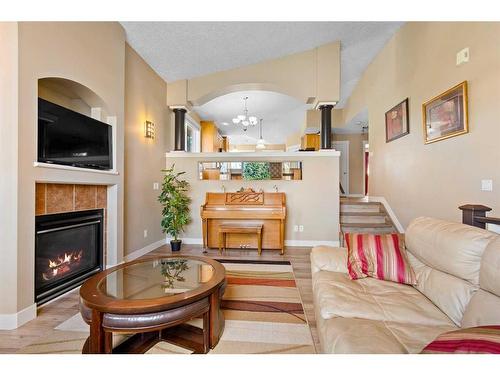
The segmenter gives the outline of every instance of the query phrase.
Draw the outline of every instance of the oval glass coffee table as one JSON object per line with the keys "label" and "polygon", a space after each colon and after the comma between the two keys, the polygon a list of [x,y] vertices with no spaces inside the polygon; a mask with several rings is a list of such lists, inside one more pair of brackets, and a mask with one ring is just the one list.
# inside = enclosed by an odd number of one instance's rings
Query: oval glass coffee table
{"label": "oval glass coffee table", "polygon": [[[144,258],[116,266],[95,275],[86,281],[80,289],[80,311],[84,320],[90,325],[90,335],[82,349],[82,353],[144,353],[160,341],[166,341],[191,350],[195,353],[206,353],[217,345],[224,328],[224,318],[220,308],[220,302],[226,286],[225,269],[221,264],[212,259],[192,256],[165,256]],[[113,333],[130,334],[132,335],[113,349]],[[185,322],[202,317],[203,325],[200,329]]]}

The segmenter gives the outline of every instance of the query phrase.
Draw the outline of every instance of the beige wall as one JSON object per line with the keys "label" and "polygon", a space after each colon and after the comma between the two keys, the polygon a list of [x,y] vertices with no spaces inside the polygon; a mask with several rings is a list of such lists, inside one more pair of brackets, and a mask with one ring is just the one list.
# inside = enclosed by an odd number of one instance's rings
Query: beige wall
{"label": "beige wall", "polygon": [[281,92],[296,98],[305,103],[311,98],[326,101],[338,101],[340,94],[340,42],[334,42],[303,52],[290,55],[285,57],[243,67],[207,75],[201,77],[169,83],[167,101],[169,105],[200,105],[218,96],[232,92],[244,90],[264,90]]}
{"label": "beige wall", "polygon": [[368,140],[368,132],[363,134],[332,134],[332,141],[349,141],[349,194],[364,194],[363,155],[364,157],[363,142]]}
{"label": "beige wall", "polygon": [[[19,311],[33,304],[34,294],[34,245],[35,181],[46,182],[104,184],[112,187],[108,196],[108,202],[114,207],[109,214],[113,218],[112,235],[108,240],[115,248],[116,261],[120,261],[123,249],[123,160],[124,52],[125,34],[119,23],[99,22],[88,23],[78,22],[68,23],[46,22],[23,22],[17,24],[19,37],[18,44],[19,71],[18,88],[18,128],[19,146],[18,159],[17,246],[4,250],[10,254],[17,253],[17,268],[4,264],[0,265],[16,273],[17,285],[11,286],[11,293],[17,294],[17,306],[1,306],[7,311]],[[107,174],[83,171],[72,171],[34,167],[33,163],[37,160],[36,153],[38,79],[46,77],[59,77],[75,81],[90,89],[106,103],[107,114],[117,117],[114,125],[116,161],[115,166],[117,174]]]}
{"label": "beige wall", "polygon": [[300,131],[293,133],[286,138],[286,147],[294,146],[299,145],[300,147],[302,132]]}
{"label": "beige wall", "polygon": [[[226,161],[230,160],[230,155],[203,154],[199,156],[181,157],[167,156],[167,164],[169,168],[174,162],[177,171],[186,171],[185,177],[191,185],[190,194],[192,199],[191,214],[193,220],[181,237],[201,240],[202,236],[201,228],[200,207],[204,202],[206,192],[221,192],[223,184],[228,192],[237,190],[242,187],[250,187],[256,190],[263,189],[268,192],[274,191],[273,186],[278,186],[279,191],[286,193],[287,205],[286,240],[305,241],[326,241],[335,242],[339,240],[339,206],[338,157],[334,156],[308,156],[295,153],[281,156],[251,156],[231,155],[232,160],[262,160],[273,161],[298,160],[303,162],[303,179],[299,181],[244,181],[240,180],[228,181],[211,181],[198,179],[198,162],[215,160]],[[304,232],[293,232],[293,225],[304,225]]]}
{"label": "beige wall", "polygon": [[18,113],[17,109],[18,103],[18,34],[17,23],[11,22],[0,22],[0,151],[0,165],[2,165],[2,175],[0,179],[0,280],[0,314],[11,314],[17,312],[17,293],[13,292],[17,289],[17,202],[18,180],[17,174],[18,144]]}
{"label": "beige wall", "polygon": [[[170,130],[170,117],[165,102],[167,85],[131,47],[126,44],[125,53],[125,194],[124,251],[125,255],[165,238],[161,230],[161,207],[157,200],[160,191],[153,189],[153,183],[162,181],[162,170],[165,166],[164,152],[169,150]],[[144,137],[144,123],[147,119],[155,124],[156,139],[148,139]],[[144,239],[143,230],[148,230],[148,237]]]}
{"label": "beige wall", "polygon": [[[370,65],[356,87],[344,110],[344,117],[347,121],[366,106],[369,112],[370,162],[370,195],[385,197],[404,227],[415,217],[424,215],[461,222],[461,213],[457,208],[460,204],[471,203],[483,204],[493,208],[492,216],[500,216],[500,148],[498,144],[500,137],[498,122],[500,114],[500,23],[427,23],[408,23],[400,29]],[[470,133],[424,146],[421,107],[422,103],[465,80],[469,83],[469,119]],[[407,96],[409,98],[410,134],[390,143],[385,143],[384,113]],[[466,47],[470,47],[470,62],[460,66],[455,65],[456,53]],[[494,192],[480,191],[481,179],[493,179]]]}

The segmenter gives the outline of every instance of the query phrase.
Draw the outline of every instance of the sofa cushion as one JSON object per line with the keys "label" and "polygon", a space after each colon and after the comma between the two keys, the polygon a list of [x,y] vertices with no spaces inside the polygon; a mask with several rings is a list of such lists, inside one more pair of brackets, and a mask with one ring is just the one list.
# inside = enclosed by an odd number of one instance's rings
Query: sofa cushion
{"label": "sofa cushion", "polygon": [[330,354],[369,354],[373,353],[388,354],[402,354],[406,353],[405,348],[384,325],[383,323],[371,320],[338,317],[323,321],[323,325],[318,327],[321,338],[322,352]]}
{"label": "sofa cushion", "polygon": [[311,261],[311,266],[312,274],[321,270],[336,272],[347,273],[347,248],[341,248],[325,246],[317,246],[312,249],[310,257]]}
{"label": "sofa cushion", "polygon": [[481,258],[486,247],[497,235],[491,232],[467,225],[425,217],[419,217],[411,222],[406,231],[406,244],[408,251],[428,266],[468,281],[477,286],[479,282],[479,273]]}
{"label": "sofa cushion", "polygon": [[483,255],[480,272],[480,289],[473,296],[466,308],[463,316],[462,327],[470,327],[486,325],[500,325],[500,236],[499,236],[489,243]]}
{"label": "sofa cushion", "polygon": [[313,274],[313,290],[315,297],[315,307],[323,319],[329,319],[335,317],[355,318],[427,325],[453,325],[450,319],[437,307],[417,290],[411,286],[370,278],[351,280],[348,274],[324,271]]}
{"label": "sofa cushion", "polygon": [[374,234],[346,233],[345,238],[348,248],[348,262],[347,266],[351,279],[355,280],[369,276],[379,279],[412,285],[416,283],[415,275],[408,261],[405,248],[403,236],[396,233],[390,234]]}
{"label": "sofa cushion", "polygon": [[321,327],[322,343],[322,350],[326,353],[345,354],[354,353],[352,354],[390,353],[395,354],[418,353],[430,342],[432,341],[440,334],[454,328],[453,326],[444,325],[442,326],[430,326],[414,324],[405,324],[394,322],[388,322],[350,318],[334,318],[323,322]]}
{"label": "sofa cushion", "polygon": [[480,276],[480,287],[485,290],[500,297],[500,236],[497,236],[494,240],[489,243],[484,253],[481,261]]}
{"label": "sofa cushion", "polygon": [[468,328],[444,333],[438,336],[435,340],[425,347],[422,353],[427,354],[500,354],[500,325],[498,326],[485,326]]}
{"label": "sofa cushion", "polygon": [[500,325],[500,297],[481,289],[479,289],[473,296],[465,311],[461,325],[462,328],[465,328],[484,325]]}
{"label": "sofa cushion", "polygon": [[445,313],[456,325],[460,326],[466,307],[469,303],[472,296],[478,287],[464,280],[432,268],[421,262],[409,252],[408,258],[415,272],[417,280],[415,287]]}

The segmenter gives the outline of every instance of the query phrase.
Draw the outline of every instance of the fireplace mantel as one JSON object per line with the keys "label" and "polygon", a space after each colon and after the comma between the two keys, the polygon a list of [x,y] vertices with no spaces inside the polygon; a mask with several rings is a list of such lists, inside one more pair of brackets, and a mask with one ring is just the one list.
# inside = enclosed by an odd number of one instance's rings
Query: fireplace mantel
{"label": "fireplace mantel", "polygon": [[69,170],[82,172],[97,173],[101,174],[120,175],[118,174],[120,173],[115,170],[102,170],[86,168],[82,168],[78,167],[47,163],[39,162],[35,162],[34,161],[33,166],[39,168],[45,168],[54,169]]}

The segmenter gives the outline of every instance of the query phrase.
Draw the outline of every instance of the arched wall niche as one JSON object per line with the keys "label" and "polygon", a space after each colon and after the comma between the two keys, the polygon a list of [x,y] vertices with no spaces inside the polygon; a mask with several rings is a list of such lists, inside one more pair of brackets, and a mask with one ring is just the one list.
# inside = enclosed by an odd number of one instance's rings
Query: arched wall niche
{"label": "arched wall niche", "polygon": [[108,106],[102,98],[92,90],[86,86],[82,84],[72,80],[60,77],[47,77],[38,79],[38,96],[44,99],[75,111],[85,115],[102,121],[106,121],[107,117],[111,116]]}
{"label": "arched wall niche", "polygon": [[112,157],[115,171],[117,167],[117,118],[116,114],[110,112],[109,107],[103,99],[98,94],[88,87],[80,83],[73,80],[61,77],[46,77],[38,79],[38,96],[44,99],[100,121],[107,123],[112,126]]}
{"label": "arched wall niche", "polygon": [[218,96],[236,91],[241,91],[254,89],[268,91],[275,91],[296,98],[306,104],[316,104],[320,102],[337,102],[340,97],[340,42],[336,41],[309,50],[254,64],[197,77],[170,82],[167,88],[167,105],[172,108],[183,106],[199,106]]}
{"label": "arched wall niche", "polygon": [[[280,93],[294,98],[303,103],[304,99],[305,98],[298,96],[295,92],[291,92],[275,84],[265,83],[243,83],[239,84],[235,84],[222,87],[215,90],[207,94],[195,99],[189,101],[190,106],[200,106],[218,97],[231,93],[242,91],[268,91]],[[313,100],[314,98],[310,99]]]}

